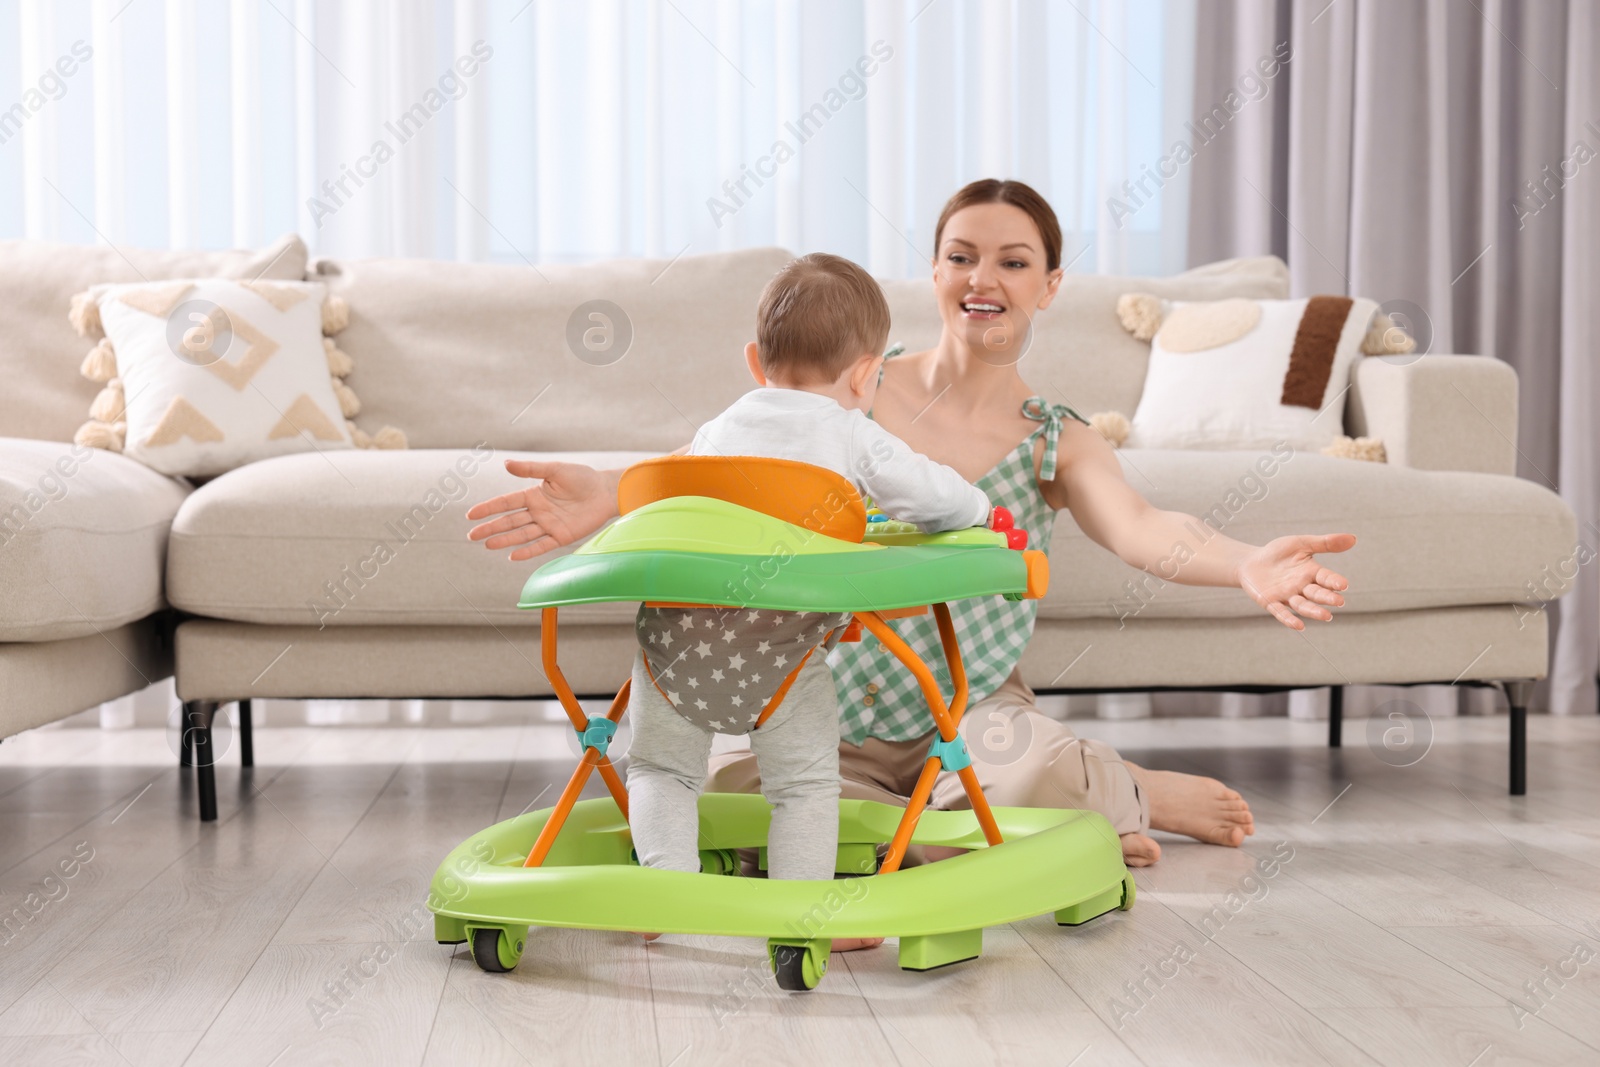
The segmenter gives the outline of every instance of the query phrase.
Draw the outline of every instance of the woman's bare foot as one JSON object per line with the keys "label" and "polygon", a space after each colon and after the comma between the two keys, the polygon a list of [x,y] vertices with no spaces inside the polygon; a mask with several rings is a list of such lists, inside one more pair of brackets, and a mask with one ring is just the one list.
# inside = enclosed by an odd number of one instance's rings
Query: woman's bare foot
{"label": "woman's bare foot", "polygon": [[1212,778],[1169,771],[1150,770],[1127,763],[1139,785],[1149,798],[1151,828],[1186,835],[1204,842],[1232,847],[1240,847],[1245,837],[1254,834],[1254,822],[1248,804],[1239,793]]}
{"label": "woman's bare foot", "polygon": [[876,947],[884,943],[884,937],[872,937],[870,938],[851,938],[833,939],[831,948],[832,952],[844,952]]}
{"label": "woman's bare foot", "polygon": [[1131,867],[1139,867],[1150,866],[1159,860],[1161,851],[1160,846],[1155,840],[1141,833],[1131,832],[1119,836],[1121,844],[1125,865]]}

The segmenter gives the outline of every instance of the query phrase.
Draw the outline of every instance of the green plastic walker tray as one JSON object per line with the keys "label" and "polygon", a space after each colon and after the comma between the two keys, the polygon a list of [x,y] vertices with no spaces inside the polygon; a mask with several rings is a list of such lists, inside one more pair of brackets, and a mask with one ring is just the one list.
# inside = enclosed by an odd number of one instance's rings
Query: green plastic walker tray
{"label": "green plastic walker tray", "polygon": [[518,607],[530,609],[600,602],[651,601],[736,604],[755,609],[847,612],[894,609],[989,595],[1021,597],[1028,587],[1025,554],[1004,548],[1004,538],[982,529],[930,535],[887,533],[893,544],[843,542],[723,500],[685,495],[645,505],[616,520],[576,551],[537,569],[525,584]]}

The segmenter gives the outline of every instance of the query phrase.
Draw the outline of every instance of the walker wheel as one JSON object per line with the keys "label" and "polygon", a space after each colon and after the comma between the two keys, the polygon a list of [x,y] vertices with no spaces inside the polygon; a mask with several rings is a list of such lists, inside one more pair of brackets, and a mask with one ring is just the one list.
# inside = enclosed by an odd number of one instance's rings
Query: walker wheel
{"label": "walker wheel", "polygon": [[803,944],[769,943],[769,955],[779,989],[801,992],[813,990],[819,985],[827,966],[827,956],[832,944],[827,941],[813,941]]}
{"label": "walker wheel", "polygon": [[514,969],[519,961],[525,944],[525,935],[513,939],[507,931],[492,927],[479,927],[471,930],[472,958],[483,971],[491,973],[507,973]]}
{"label": "walker wheel", "polygon": [[702,873],[717,875],[738,875],[740,871],[739,859],[736,851],[731,849],[716,849],[712,850],[703,850],[699,853]]}

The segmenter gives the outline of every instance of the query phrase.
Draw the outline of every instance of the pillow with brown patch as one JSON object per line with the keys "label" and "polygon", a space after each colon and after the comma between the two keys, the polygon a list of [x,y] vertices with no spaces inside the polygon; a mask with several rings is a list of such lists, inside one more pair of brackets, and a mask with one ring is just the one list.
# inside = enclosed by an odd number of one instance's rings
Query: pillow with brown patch
{"label": "pillow with brown patch", "polygon": [[1269,449],[1281,441],[1300,451],[1321,451],[1341,435],[1350,364],[1362,350],[1374,325],[1376,301],[1328,295],[1285,301],[1238,299],[1203,302],[1163,302],[1146,294],[1127,294],[1119,301],[1118,314],[1132,335],[1151,340],[1151,355],[1144,387],[1125,445],[1131,448],[1206,449]]}
{"label": "pillow with brown patch", "polygon": [[166,475],[212,477],[252,461],[295,452],[363,447],[405,448],[405,436],[390,426],[370,437],[349,421],[360,411],[360,401],[344,380],[353,370],[352,360],[326,334],[338,333],[348,321],[348,307],[318,283],[255,280],[183,279],[150,283],[99,286],[74,298],[69,318],[83,336],[101,339],[84,359],[79,372],[104,386],[91,405],[90,418],[75,434],[76,443],[121,452]]}
{"label": "pillow with brown patch", "polygon": [[[1124,329],[1137,340],[1151,341],[1162,326],[1169,304],[1153,294],[1141,292],[1124,293],[1117,301],[1117,314]],[[1416,341],[1403,326],[1395,321],[1388,313],[1374,314],[1360,349],[1364,355],[1409,354],[1416,349]]]}

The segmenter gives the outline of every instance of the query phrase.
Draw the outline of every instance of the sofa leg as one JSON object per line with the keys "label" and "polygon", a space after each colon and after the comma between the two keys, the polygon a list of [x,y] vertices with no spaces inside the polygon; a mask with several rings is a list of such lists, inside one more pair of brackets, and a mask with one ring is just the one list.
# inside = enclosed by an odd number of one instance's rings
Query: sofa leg
{"label": "sofa leg", "polygon": [[1328,747],[1333,748],[1340,748],[1342,744],[1342,719],[1343,687],[1337,685],[1330,687],[1328,729]]}
{"label": "sofa leg", "polygon": [[214,747],[212,741],[212,724],[218,704],[211,701],[191,701],[184,704],[186,745],[192,739],[201,822],[215,821],[217,817]]}
{"label": "sofa leg", "polygon": [[1532,694],[1534,682],[1528,679],[1504,681],[1503,685],[1510,706],[1509,783],[1509,794],[1515,796],[1526,796],[1526,709]]}
{"label": "sofa leg", "polygon": [[250,699],[240,699],[238,703],[238,722],[237,726],[240,742],[241,766],[246,768],[253,767],[253,738],[252,705]]}

